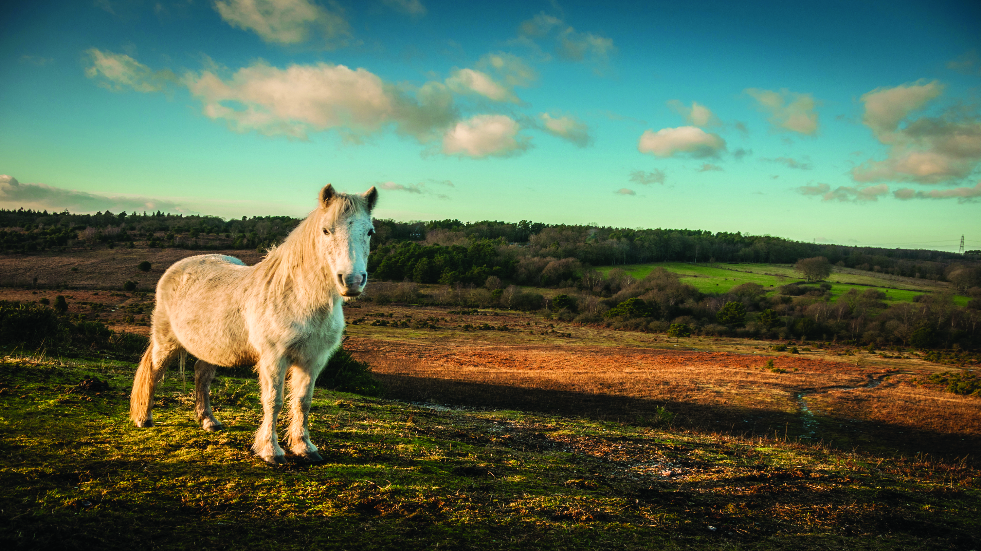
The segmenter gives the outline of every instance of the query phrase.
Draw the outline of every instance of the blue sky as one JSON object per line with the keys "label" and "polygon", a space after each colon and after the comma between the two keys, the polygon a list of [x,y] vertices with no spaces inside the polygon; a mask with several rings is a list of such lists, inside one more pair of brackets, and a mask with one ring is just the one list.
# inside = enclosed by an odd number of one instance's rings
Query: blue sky
{"label": "blue sky", "polygon": [[981,8],[977,2],[759,2],[615,3],[614,7],[572,2],[438,2],[431,0],[190,0],[158,1],[87,0],[21,3],[0,10],[0,207],[83,211],[162,210],[230,216],[307,213],[324,183],[352,193],[377,185],[381,193],[377,216],[405,220],[517,220],[650,228],[685,228],[773,235],[807,241],[956,250],[963,234],[968,249],[981,249]]}

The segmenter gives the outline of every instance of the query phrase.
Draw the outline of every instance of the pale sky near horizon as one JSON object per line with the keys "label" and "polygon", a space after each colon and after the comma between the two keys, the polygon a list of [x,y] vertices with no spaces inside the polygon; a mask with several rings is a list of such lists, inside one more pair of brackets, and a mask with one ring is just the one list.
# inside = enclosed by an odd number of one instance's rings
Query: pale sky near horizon
{"label": "pale sky near horizon", "polygon": [[317,191],[328,182],[348,193],[379,187],[378,217],[402,220],[519,220],[638,228],[683,228],[771,235],[806,241],[957,251],[961,234],[967,249],[981,249],[981,2],[615,2],[439,2],[432,0],[88,0],[21,2],[0,9],[0,206],[83,212],[160,210],[225,216],[283,214],[300,217],[313,208]]}

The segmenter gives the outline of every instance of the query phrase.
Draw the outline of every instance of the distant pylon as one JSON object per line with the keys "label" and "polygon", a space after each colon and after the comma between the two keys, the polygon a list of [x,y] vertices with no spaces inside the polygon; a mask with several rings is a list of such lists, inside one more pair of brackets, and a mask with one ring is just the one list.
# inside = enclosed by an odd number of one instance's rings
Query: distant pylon
{"label": "distant pylon", "polygon": [[964,252],[964,236],[962,235],[960,240],[959,253],[959,254],[963,254]]}

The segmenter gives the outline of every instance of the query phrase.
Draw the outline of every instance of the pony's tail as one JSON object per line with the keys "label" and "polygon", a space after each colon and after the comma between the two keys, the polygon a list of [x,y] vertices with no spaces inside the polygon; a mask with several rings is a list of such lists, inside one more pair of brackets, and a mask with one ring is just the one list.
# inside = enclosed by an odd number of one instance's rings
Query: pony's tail
{"label": "pony's tail", "polygon": [[162,371],[155,373],[153,367],[153,347],[152,342],[143,355],[136,373],[130,401],[130,417],[137,427],[148,427],[153,425],[151,412],[153,397],[157,380]]}

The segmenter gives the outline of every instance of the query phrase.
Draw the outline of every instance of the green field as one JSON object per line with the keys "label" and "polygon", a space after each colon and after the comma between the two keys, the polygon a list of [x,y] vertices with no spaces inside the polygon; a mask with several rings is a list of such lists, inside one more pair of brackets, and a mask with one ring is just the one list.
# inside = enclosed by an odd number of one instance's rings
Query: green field
{"label": "green field", "polygon": [[[791,265],[761,264],[695,264],[674,262],[670,263],[656,263],[601,267],[596,269],[605,275],[614,269],[622,269],[636,279],[641,279],[658,267],[679,274],[682,280],[704,293],[724,293],[736,286],[746,283],[756,283],[773,292],[779,287],[802,279]],[[832,284],[832,299],[836,298],[854,288],[861,292],[870,288],[878,289],[886,293],[886,302],[912,301],[916,297],[925,293],[940,291],[946,288],[944,284],[926,280],[922,281],[850,269],[835,268],[827,282]],[[955,294],[954,301],[957,306],[965,306],[970,298]]]}

